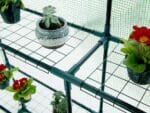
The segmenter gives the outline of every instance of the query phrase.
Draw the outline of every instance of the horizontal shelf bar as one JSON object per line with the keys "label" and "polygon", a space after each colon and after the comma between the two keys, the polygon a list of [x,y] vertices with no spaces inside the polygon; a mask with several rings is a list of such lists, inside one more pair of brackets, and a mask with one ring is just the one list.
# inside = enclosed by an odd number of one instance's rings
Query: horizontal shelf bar
{"label": "horizontal shelf bar", "polygon": [[[19,69],[19,73],[20,72],[29,77],[30,77],[35,81],[39,83],[45,87],[49,89],[54,92],[58,91],[57,90],[51,87],[44,83],[40,81],[34,77],[33,77],[27,73]],[[92,113],[98,113],[96,112],[82,104],[77,101],[73,99],[72,100],[73,102],[86,110]],[[14,67],[12,64],[11,67]],[[65,95],[64,94],[64,96],[65,96]]]}
{"label": "horizontal shelf bar", "polygon": [[[89,33],[99,37],[102,38],[104,37],[104,32],[102,32],[94,30],[84,27],[81,26],[73,23],[67,22],[69,26],[73,27],[78,29]],[[42,16],[44,15],[40,12],[27,8],[23,8],[22,10],[35,14],[41,16]],[[110,35],[109,39],[110,37],[110,41],[116,42],[117,43],[121,43],[121,42],[118,37],[117,37]]]}
{"label": "horizontal shelf bar", "polygon": [[0,110],[2,110],[6,112],[7,113],[11,113],[11,112],[2,106],[0,104]]}
{"label": "horizontal shelf bar", "polygon": [[20,52],[15,49],[8,46],[2,43],[0,43],[0,47],[1,47],[23,58],[24,58],[29,61],[35,64],[40,66],[40,67],[44,68],[49,71],[55,75],[56,75],[61,78],[79,87],[81,87],[95,94],[96,94],[101,97],[121,107],[133,113],[147,113],[129,104],[128,103],[121,100],[109,94],[102,91],[101,91],[95,87],[90,85],[86,83],[84,83],[84,81],[78,78],[71,75],[72,74],[67,73],[64,71],[52,66],[49,66],[49,65],[39,61],[25,54]]}
{"label": "horizontal shelf bar", "polygon": [[90,50],[88,52],[85,56],[78,61],[78,63],[77,63],[70,68],[68,72],[68,73],[73,74],[75,74],[80,68],[85,61],[89,58],[90,58],[91,55],[104,43],[102,41],[98,41],[96,45]]}

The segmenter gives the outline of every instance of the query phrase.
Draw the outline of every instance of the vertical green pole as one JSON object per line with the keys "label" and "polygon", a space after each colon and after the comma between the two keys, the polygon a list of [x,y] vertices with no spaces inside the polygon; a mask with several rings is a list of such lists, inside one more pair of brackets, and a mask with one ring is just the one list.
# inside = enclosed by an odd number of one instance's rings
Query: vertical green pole
{"label": "vertical green pole", "polygon": [[[112,0],[107,0],[107,5],[106,20],[105,27],[104,31],[105,29],[104,34],[104,49],[103,60],[102,75],[102,79],[101,83],[102,85],[100,90],[103,91],[104,91],[105,85],[105,79],[106,73],[107,59],[106,61],[108,52],[109,45],[110,31],[110,27],[111,13],[112,4]],[[100,104],[99,113],[103,113],[103,98],[100,99]]]}
{"label": "vertical green pole", "polygon": [[[10,64],[5,51],[2,47],[2,52],[1,52],[4,58],[4,61],[8,68],[10,68]],[[1,44],[1,40],[0,38],[0,42]]]}
{"label": "vertical green pole", "polygon": [[68,113],[72,113],[72,109],[71,96],[71,87],[70,89],[71,86],[69,82],[65,81],[64,80],[65,89],[67,100],[67,111]]}

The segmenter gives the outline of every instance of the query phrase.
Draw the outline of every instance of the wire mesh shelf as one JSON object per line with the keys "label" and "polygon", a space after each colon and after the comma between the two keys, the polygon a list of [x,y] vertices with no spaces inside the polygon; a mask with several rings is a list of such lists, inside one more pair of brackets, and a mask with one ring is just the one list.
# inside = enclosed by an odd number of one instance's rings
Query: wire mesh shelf
{"label": "wire mesh shelf", "polygon": [[[51,88],[50,87],[64,91],[65,88],[63,86],[64,81],[60,78],[53,75],[58,72],[51,73],[48,68],[43,68],[50,65],[50,67],[54,66],[64,71],[65,76],[67,71],[69,75],[74,75],[72,79],[77,81],[75,82],[81,82],[78,88],[77,83],[73,83],[71,90],[72,94],[72,99],[79,100],[78,107],[74,108],[75,104],[73,104],[73,112],[80,113],[77,109],[80,105],[79,104],[80,103],[86,106],[91,109],[89,111],[93,113],[99,109],[99,104],[101,100],[100,95],[106,95],[106,100],[104,97],[104,108],[103,112],[118,113],[126,113],[130,112],[124,109],[130,109],[131,105],[135,109],[142,110],[146,112],[150,112],[150,100],[149,96],[150,92],[150,85],[138,85],[134,83],[128,78],[127,73],[126,67],[122,63],[124,56],[120,51],[122,44],[111,41],[109,43],[108,56],[103,59],[103,54],[105,51],[101,45],[105,44],[105,37],[107,37],[104,30],[106,17],[105,17],[107,1],[105,0],[96,0],[92,1],[82,0],[83,1],[78,0],[58,1],[62,5],[56,4],[58,0],[39,0],[37,7],[33,6],[36,0],[25,2],[25,5],[30,8],[31,7],[37,11],[42,11],[41,7],[47,5],[47,2],[51,2],[52,6],[54,3],[58,10],[57,14],[64,17],[69,21],[70,28],[69,38],[63,47],[53,50],[42,47],[37,40],[35,33],[35,26],[36,20],[40,18],[40,16],[24,11],[25,9],[21,11],[21,20],[19,23],[11,25],[3,23],[0,19],[0,37],[2,41],[1,46],[5,48],[8,57],[11,64],[16,64],[14,65],[22,68],[20,69],[27,73],[32,73],[33,69],[38,74],[31,76],[36,80],[35,82],[38,87],[38,93],[33,97],[33,101],[26,105],[30,111],[37,113],[48,113],[52,109],[49,104],[49,101],[53,91],[47,90]],[[134,0],[130,1],[126,0],[116,1],[118,0],[113,0],[112,4],[111,21],[111,34],[113,35],[108,36],[113,40],[118,39],[115,37],[128,37],[128,34],[134,24],[150,26],[149,20],[150,16],[149,12],[150,6],[150,1]],[[19,107],[18,103],[11,100],[11,95],[6,92],[1,91],[2,97],[7,97],[0,100],[0,105],[7,104],[6,109],[12,110],[9,112],[16,113]],[[68,70],[74,65],[77,65],[79,60],[83,58],[97,43],[99,40],[99,44],[96,48],[94,53],[92,53],[91,57],[85,61],[83,61],[84,64],[78,69],[76,73],[70,74]],[[103,64],[107,61],[106,76],[104,83],[100,82],[102,81]],[[123,102],[128,103],[127,108],[123,109],[119,103],[120,98]],[[85,103],[83,98],[84,96],[90,100],[89,102]],[[22,57],[18,51],[30,57]],[[103,85],[105,88],[104,92],[99,92]],[[92,91],[87,90],[88,84],[90,88],[94,87]],[[110,102],[109,95],[111,95],[114,100]],[[35,62],[28,61],[31,56]],[[59,88],[54,86],[59,82]],[[18,75],[28,76],[24,73]],[[65,79],[70,80],[71,78],[61,78]],[[79,92],[79,97],[75,94]],[[108,108],[113,109],[109,112]],[[42,104],[40,100],[44,100]],[[40,66],[45,63],[45,66]],[[4,109],[2,105],[0,108]],[[14,52],[11,48],[15,49]],[[42,107],[38,106],[42,105]]]}

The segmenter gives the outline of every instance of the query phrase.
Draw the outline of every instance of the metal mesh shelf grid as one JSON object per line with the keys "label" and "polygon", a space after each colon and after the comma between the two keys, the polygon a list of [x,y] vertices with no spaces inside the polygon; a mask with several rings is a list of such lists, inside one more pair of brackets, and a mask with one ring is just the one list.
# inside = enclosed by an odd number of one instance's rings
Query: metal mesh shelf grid
{"label": "metal mesh shelf grid", "polygon": [[[62,48],[54,50],[44,49],[38,42],[34,34],[35,24],[35,20],[40,17],[24,11],[22,11],[22,18],[20,22],[14,25],[7,25],[1,21],[0,31],[0,35],[2,39],[2,43],[3,43],[36,59],[40,62],[43,62],[49,65],[57,67],[66,71],[74,64],[80,59],[96,44],[100,37],[94,35],[94,30],[98,30],[99,26],[93,29],[93,26],[88,26],[82,22],[85,22],[84,18],[80,24],[77,17],[74,22],[75,24],[79,24],[81,27],[84,26],[93,30],[93,34],[86,32],[83,30],[71,27],[70,28],[69,40]],[[144,110],[149,113],[150,105],[148,96],[150,91],[150,85],[144,86],[139,86],[130,81],[127,76],[126,67],[122,65],[122,61],[124,57],[119,51],[120,51],[121,44],[113,43],[115,42],[110,42],[110,48],[108,52],[108,58],[103,60],[106,60],[108,64],[107,63],[106,77],[105,84],[101,84],[101,79],[103,59],[102,56],[103,48],[101,47],[90,57],[75,75],[78,79],[79,78],[85,82],[82,84],[87,83],[100,89],[101,85],[105,85],[105,92],[106,92],[112,95],[116,98],[122,99],[124,101],[136,107]],[[135,11],[135,8],[138,6],[139,7],[140,2],[131,1],[127,3],[126,0],[119,2],[116,0],[114,0],[112,6],[113,4],[112,11],[112,18],[111,22],[112,28],[112,34],[118,36],[118,37],[123,36],[127,36],[130,29],[133,24],[137,23],[149,25],[148,19],[149,14],[145,13],[145,15],[141,21],[139,19],[135,20],[130,19],[126,22],[121,18],[117,18],[126,13],[126,18]],[[50,74],[48,71],[42,68],[36,64],[36,65],[23,58],[8,51],[7,52],[8,56],[12,59],[20,60],[30,66],[41,70],[42,73]],[[108,101],[104,100],[105,106],[110,106],[118,112],[122,113],[123,112],[129,112],[125,110]],[[81,92],[85,93],[95,98],[98,103],[100,99],[99,96],[91,94],[91,93],[86,91],[81,87]],[[143,10],[150,7],[148,5],[149,1],[142,2],[145,7],[141,10]],[[107,3],[102,0],[96,1],[101,3],[102,6]],[[120,12],[125,11],[123,14],[117,15],[119,10],[120,8]],[[101,12],[105,13],[105,8],[100,8]],[[75,1],[75,4],[83,4],[79,1]],[[67,5],[69,1],[62,3],[65,5]],[[136,3],[138,5],[134,8],[132,6]],[[101,27],[104,28],[104,22],[102,22]],[[9,60],[13,64],[15,60]],[[125,3],[124,7],[119,4]],[[137,15],[141,12],[140,8],[138,12]],[[126,29],[124,29],[123,25],[126,25]],[[92,65],[90,68],[86,65]],[[129,9],[126,11],[122,8]],[[104,108],[104,112],[108,110]],[[75,86],[72,86],[72,91]],[[60,13],[64,16],[66,14]],[[104,16],[102,20],[106,19]],[[78,55],[76,58],[73,56]],[[116,23],[119,25],[116,27]],[[70,60],[74,58],[76,60]],[[69,19],[71,23],[71,19],[67,18]],[[104,30],[101,29],[100,32]],[[98,109],[96,107],[96,112]],[[30,1],[33,2],[35,1]],[[87,105],[88,106],[91,104]]]}

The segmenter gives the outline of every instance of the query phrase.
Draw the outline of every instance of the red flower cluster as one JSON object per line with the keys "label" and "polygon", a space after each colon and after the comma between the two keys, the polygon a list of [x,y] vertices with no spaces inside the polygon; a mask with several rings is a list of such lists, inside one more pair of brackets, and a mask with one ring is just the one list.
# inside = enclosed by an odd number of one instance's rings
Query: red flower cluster
{"label": "red flower cluster", "polygon": [[13,89],[16,90],[23,90],[25,85],[27,81],[27,78],[23,77],[25,78],[18,79],[20,80],[15,80],[13,84]]}
{"label": "red flower cluster", "polygon": [[3,71],[7,68],[4,64],[0,64],[0,81],[3,81],[5,78],[2,71]]}
{"label": "red flower cluster", "polygon": [[2,71],[6,69],[7,68],[4,64],[0,64],[0,71]]}
{"label": "red flower cluster", "polygon": [[150,46],[150,28],[144,27],[146,26],[139,27],[135,25],[136,26],[133,26],[134,31],[132,32],[129,38],[132,39],[136,40],[137,42],[144,43]]}

